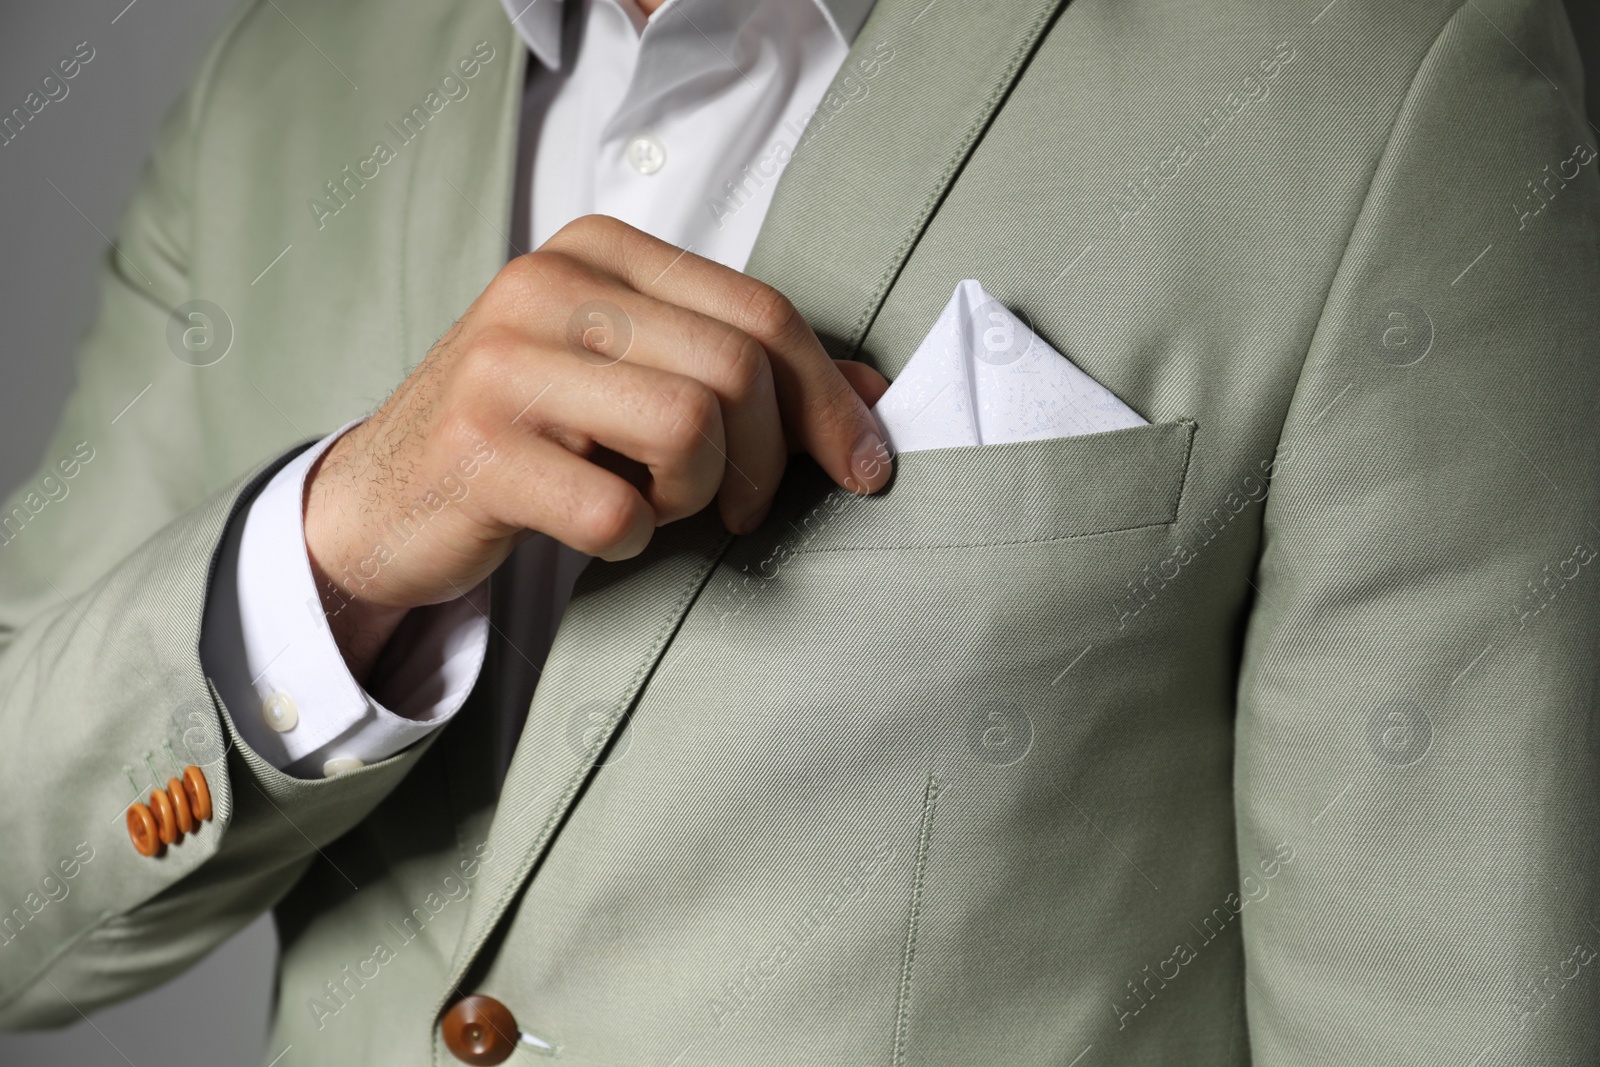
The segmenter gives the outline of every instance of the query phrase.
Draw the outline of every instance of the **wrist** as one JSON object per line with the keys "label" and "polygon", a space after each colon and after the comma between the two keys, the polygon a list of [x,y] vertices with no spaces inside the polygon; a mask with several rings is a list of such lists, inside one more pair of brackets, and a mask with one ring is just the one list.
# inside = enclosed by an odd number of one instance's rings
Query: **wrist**
{"label": "wrist", "polygon": [[333,638],[353,678],[364,688],[386,644],[408,612],[406,607],[382,602],[375,597],[377,574],[362,574],[360,566],[354,568],[345,560],[358,557],[341,550],[346,540],[337,526],[328,528],[326,518],[349,513],[329,500],[331,475],[317,480],[325,463],[338,446],[338,442],[314,462],[306,476],[302,505],[305,550],[325,618]]}
{"label": "wrist", "polygon": [[313,564],[313,575],[317,582],[324,612],[330,631],[352,677],[364,688],[370,689],[372,670],[409,609],[374,604],[339,588]]}

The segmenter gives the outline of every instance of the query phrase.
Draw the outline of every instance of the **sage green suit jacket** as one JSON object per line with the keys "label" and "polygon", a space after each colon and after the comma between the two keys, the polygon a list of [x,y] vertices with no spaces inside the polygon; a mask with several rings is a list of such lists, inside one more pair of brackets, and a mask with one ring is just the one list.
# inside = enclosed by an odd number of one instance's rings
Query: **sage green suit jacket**
{"label": "sage green suit jacket", "polygon": [[[266,908],[275,910],[284,951],[269,1057],[291,1064],[451,1064],[436,1019],[460,991],[493,995],[571,1064],[1398,1064],[1600,1063],[1596,878],[1600,343],[1600,185],[1576,52],[1559,6],[1543,0],[1004,0],[880,0],[783,177],[748,270],[788,293],[834,352],[898,373],[960,279],[976,278],[1151,425],[1068,439],[907,454],[879,497],[847,499],[798,459],[763,530],[733,539],[708,515],[669,526],[638,560],[589,568],[559,633],[501,787],[488,707],[519,666],[497,645],[464,712],[426,744],[334,781],[289,779],[247,748],[199,665],[197,636],[224,526],[289,454],[382,400],[505,262],[524,53],[495,0],[279,2],[244,9],[169,120],[106,266],[101,315],[81,348],[77,387],[36,478],[10,498],[0,558],[0,775],[5,783],[0,1019],[13,1026],[56,1024],[175,975]],[[157,861],[134,854],[121,815],[170,746],[209,774],[217,819]],[[198,298],[223,308],[233,336],[220,362],[174,358],[168,312]]]}

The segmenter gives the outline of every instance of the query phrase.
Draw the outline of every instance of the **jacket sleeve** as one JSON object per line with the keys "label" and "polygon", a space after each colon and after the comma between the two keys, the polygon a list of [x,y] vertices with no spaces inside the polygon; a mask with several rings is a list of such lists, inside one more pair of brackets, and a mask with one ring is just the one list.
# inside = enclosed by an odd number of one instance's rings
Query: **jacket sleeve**
{"label": "jacket sleeve", "polygon": [[1252,1061],[1260,1067],[1313,1064],[1499,1065],[1600,1062],[1600,913],[1596,899],[1600,738],[1595,709],[1600,646],[1600,206],[1595,132],[1582,115],[1582,71],[1560,5],[1529,0],[1473,0],[1457,8],[1427,52],[1403,101],[1307,355],[1276,460],[1240,683],[1235,776],[1246,952]]}
{"label": "jacket sleeve", "polygon": [[[254,489],[297,452],[271,459],[209,495],[202,480],[208,421],[195,385],[205,370],[175,356],[169,340],[169,312],[193,297],[188,270],[190,181],[196,152],[194,132],[214,51],[190,95],[170,114],[104,267],[99,318],[79,350],[75,391],[34,475],[5,501],[0,517],[0,775],[7,801],[0,819],[0,1027],[52,1025],[157,984],[193,963],[283,895],[322,847],[363,818],[427,749],[427,743],[341,778],[309,781],[284,776],[238,741],[229,715],[200,667],[199,633],[219,543]],[[125,809],[188,762],[202,766],[214,798],[215,819],[156,859],[137,855],[125,831]]]}

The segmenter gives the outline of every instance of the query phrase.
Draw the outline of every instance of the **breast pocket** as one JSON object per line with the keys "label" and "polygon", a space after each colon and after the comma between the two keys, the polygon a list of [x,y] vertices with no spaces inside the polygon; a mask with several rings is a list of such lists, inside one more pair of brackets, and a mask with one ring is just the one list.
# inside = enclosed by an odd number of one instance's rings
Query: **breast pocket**
{"label": "breast pocket", "polygon": [[1177,420],[1100,433],[1033,441],[917,451],[895,456],[895,474],[887,489],[871,497],[858,497],[841,489],[821,492],[815,479],[808,509],[787,519],[792,553],[885,550],[1016,544],[1061,540],[1169,524],[1176,520],[1196,428],[1194,421]]}

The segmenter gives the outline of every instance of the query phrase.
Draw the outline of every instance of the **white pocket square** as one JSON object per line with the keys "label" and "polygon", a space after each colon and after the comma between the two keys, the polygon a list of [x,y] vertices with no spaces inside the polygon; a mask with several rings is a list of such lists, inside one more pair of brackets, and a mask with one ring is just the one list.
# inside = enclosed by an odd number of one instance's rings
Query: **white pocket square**
{"label": "white pocket square", "polygon": [[874,408],[894,452],[1036,440],[1087,434],[1147,424],[1146,420],[1032,332],[1028,325],[988,294],[976,280],[964,280],[959,285],[928,335]]}

